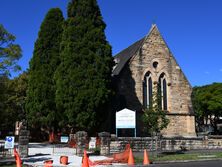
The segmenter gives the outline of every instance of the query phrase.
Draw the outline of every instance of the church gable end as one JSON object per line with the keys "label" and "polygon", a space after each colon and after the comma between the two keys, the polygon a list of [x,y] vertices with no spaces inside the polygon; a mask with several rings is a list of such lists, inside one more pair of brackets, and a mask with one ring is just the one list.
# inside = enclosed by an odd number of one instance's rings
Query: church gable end
{"label": "church gable end", "polygon": [[[148,107],[153,86],[158,83],[161,85],[160,90],[161,88],[162,102],[161,100],[162,109],[167,111],[170,123],[167,129],[163,131],[163,134],[167,136],[176,136],[180,135],[185,136],[195,136],[194,123],[194,116],[192,116],[193,111],[192,110],[191,95],[192,89],[189,83],[175,59],[169,49],[161,35],[156,25],[152,25],[152,27],[149,33],[146,37],[132,45],[128,48],[134,48],[134,53],[129,51],[127,55],[127,48],[124,54],[118,54],[115,58],[123,66],[118,66],[119,64],[115,67],[120,71],[116,77],[118,78],[117,82],[118,94],[124,97],[126,106],[124,106],[134,110],[140,110],[144,107]],[[124,60],[125,57],[125,62],[120,62],[120,60]]]}

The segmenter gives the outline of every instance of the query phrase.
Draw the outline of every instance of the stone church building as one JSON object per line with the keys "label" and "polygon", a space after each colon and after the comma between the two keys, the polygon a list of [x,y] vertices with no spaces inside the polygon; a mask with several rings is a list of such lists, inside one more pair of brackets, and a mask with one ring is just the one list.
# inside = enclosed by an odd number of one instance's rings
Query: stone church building
{"label": "stone church building", "polygon": [[170,121],[168,127],[161,132],[165,136],[177,136],[192,137],[196,136],[195,131],[195,121],[192,106],[191,99],[192,87],[185,76],[160,33],[156,25],[152,25],[149,34],[133,44],[116,55],[114,58],[116,65],[113,70],[113,77],[115,85],[115,89],[117,93],[116,98],[116,108],[113,110],[117,111],[126,108],[136,111],[137,117],[137,131],[140,136],[142,134],[141,121],[139,118],[143,113],[143,108],[147,108],[151,102],[153,90],[156,84],[159,83],[161,91],[161,101],[162,109],[165,110]]}

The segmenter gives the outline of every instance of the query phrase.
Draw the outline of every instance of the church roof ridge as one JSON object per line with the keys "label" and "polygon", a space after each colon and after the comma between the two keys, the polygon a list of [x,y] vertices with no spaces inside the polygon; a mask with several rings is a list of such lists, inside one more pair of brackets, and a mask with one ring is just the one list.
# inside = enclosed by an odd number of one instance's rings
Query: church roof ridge
{"label": "church roof ridge", "polygon": [[150,29],[148,33],[148,36],[152,31],[152,30],[156,28],[158,31],[158,28],[156,24],[152,24]]}

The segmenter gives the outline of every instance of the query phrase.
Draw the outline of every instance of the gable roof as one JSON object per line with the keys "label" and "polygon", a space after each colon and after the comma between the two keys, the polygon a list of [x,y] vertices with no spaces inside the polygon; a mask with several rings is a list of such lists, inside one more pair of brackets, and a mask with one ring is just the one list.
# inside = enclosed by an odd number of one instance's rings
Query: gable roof
{"label": "gable roof", "polygon": [[140,47],[142,44],[145,38],[143,38],[139,40],[131,45],[127,48],[122,51],[116,55],[114,56],[114,60],[116,64],[116,65],[113,70],[112,74],[114,75],[118,75],[124,66],[127,62],[136,52]]}
{"label": "gable roof", "polygon": [[116,55],[114,56],[114,60],[116,64],[116,65],[113,69],[112,73],[113,77],[115,75],[119,75],[119,74],[127,62],[127,61],[131,59],[143,44],[143,43],[148,36],[149,36],[152,31],[152,30],[156,28],[157,30],[157,26],[154,24],[153,24],[147,36],[144,37],[131,45],[127,48],[123,50]]}

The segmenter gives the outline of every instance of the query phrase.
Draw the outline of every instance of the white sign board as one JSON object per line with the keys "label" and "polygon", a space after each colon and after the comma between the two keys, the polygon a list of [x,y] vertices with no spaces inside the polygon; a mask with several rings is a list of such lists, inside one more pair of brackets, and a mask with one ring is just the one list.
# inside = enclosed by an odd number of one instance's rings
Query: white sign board
{"label": "white sign board", "polygon": [[63,143],[68,143],[69,138],[67,137],[69,136],[61,136],[60,138],[60,142]]}
{"label": "white sign board", "polygon": [[14,136],[6,136],[4,148],[6,149],[10,149],[14,148],[14,138],[15,140]]}
{"label": "white sign board", "polygon": [[135,115],[135,111],[130,110],[125,108],[125,109],[122,110],[118,112],[116,112],[116,128],[120,129],[123,128],[121,129],[126,128],[133,128],[137,127],[135,125],[136,120],[135,117],[136,119]]}
{"label": "white sign board", "polygon": [[93,149],[96,148],[96,137],[91,137],[89,144],[89,149]]}

